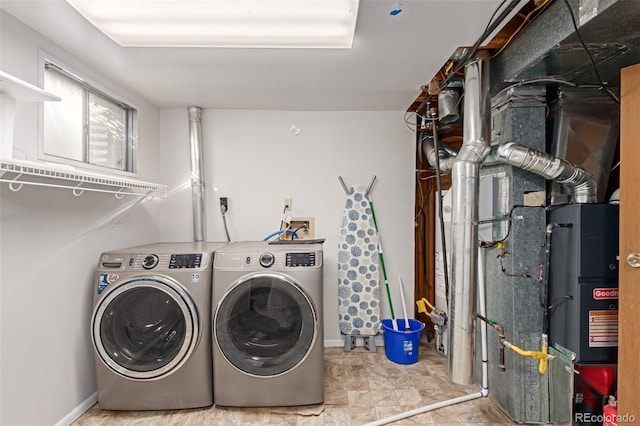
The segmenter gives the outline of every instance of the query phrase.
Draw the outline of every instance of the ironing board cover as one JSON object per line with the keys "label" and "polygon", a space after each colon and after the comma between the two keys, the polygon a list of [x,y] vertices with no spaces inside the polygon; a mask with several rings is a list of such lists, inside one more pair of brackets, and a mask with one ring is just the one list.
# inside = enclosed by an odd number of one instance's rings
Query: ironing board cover
{"label": "ironing board cover", "polygon": [[380,312],[380,302],[378,237],[372,215],[369,200],[365,195],[365,187],[358,185],[349,187],[343,216],[339,230],[338,245],[338,287],[339,309],[339,325],[341,333],[347,335],[375,335],[379,332]]}

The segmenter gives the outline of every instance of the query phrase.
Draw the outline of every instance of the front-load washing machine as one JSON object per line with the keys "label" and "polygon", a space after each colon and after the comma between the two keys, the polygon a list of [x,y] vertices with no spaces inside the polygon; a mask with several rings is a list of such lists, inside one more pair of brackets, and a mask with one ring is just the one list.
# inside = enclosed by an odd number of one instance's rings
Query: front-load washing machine
{"label": "front-load washing machine", "polygon": [[316,404],[324,402],[324,375],[322,317],[323,283],[322,269],[323,255],[321,244],[270,244],[266,242],[240,242],[217,251],[214,260],[212,307],[214,311],[212,325],[213,340],[214,390],[216,405],[245,407],[266,406],[290,406]]}
{"label": "front-load washing machine", "polygon": [[99,404],[102,409],[117,410],[159,410],[201,407],[213,405],[212,384],[211,332],[210,325],[213,252],[229,243],[160,243],[102,253],[98,263],[91,329],[94,350]]}

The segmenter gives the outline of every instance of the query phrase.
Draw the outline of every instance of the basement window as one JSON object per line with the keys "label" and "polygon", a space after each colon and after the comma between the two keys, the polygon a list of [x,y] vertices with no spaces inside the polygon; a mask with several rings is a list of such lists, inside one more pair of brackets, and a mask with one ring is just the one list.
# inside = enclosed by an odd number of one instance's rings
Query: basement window
{"label": "basement window", "polygon": [[125,173],[136,173],[134,153],[137,113],[135,108],[88,83],[82,78],[45,59],[44,64],[44,90],[60,97],[62,101],[44,103],[42,148],[43,159],[51,161],[105,171]]}

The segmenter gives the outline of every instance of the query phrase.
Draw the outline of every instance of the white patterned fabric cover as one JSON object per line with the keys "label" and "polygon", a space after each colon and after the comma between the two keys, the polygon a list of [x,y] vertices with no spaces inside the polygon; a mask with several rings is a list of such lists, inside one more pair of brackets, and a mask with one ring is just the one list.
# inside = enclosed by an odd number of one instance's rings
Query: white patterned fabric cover
{"label": "white patterned fabric cover", "polygon": [[339,325],[341,334],[370,336],[378,333],[380,325],[380,301],[378,236],[374,224],[369,201],[365,195],[365,187],[353,185],[349,188],[344,213],[340,227],[338,242],[338,288],[339,310]]}

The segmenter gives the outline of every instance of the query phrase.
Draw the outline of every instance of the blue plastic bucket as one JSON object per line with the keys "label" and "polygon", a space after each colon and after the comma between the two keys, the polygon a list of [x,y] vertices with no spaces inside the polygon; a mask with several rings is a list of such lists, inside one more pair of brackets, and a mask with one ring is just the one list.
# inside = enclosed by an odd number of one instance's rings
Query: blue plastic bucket
{"label": "blue plastic bucket", "polygon": [[398,330],[393,330],[393,324],[391,319],[383,319],[382,322],[385,352],[386,357],[393,362],[401,364],[410,364],[415,363],[418,359],[420,334],[426,325],[415,319],[408,320],[410,330],[406,330],[406,319],[396,319]]}

